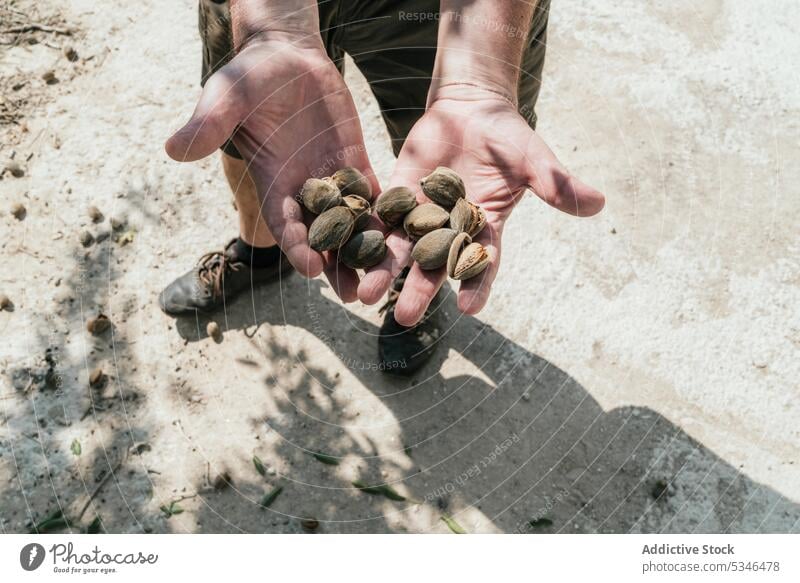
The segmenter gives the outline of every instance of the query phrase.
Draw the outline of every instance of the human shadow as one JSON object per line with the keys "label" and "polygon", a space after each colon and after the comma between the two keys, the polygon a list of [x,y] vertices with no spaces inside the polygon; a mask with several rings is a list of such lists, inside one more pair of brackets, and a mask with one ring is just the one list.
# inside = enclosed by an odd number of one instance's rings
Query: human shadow
{"label": "human shadow", "polygon": [[[269,463],[273,475],[242,479],[199,511],[202,532],[301,532],[300,518],[314,516],[323,532],[414,532],[447,531],[441,517],[447,515],[469,532],[545,533],[564,532],[796,532],[800,506],[769,487],[755,482],[652,409],[631,406],[605,411],[571,375],[502,335],[491,324],[459,313],[450,290],[439,307],[446,324],[434,359],[411,378],[394,378],[377,370],[377,326],[327,296],[323,282],[290,277],[232,303],[219,315],[179,320],[177,330],[188,343],[204,339],[206,320],[224,321],[225,334],[243,330],[260,356],[245,363],[264,385],[263,400],[252,402],[251,424],[268,432],[260,454]],[[407,499],[400,502],[364,493],[351,485],[357,478],[367,485],[386,484]],[[259,494],[278,484],[285,490],[268,509],[258,508]],[[340,465],[326,465],[309,456],[316,451],[333,457]],[[369,412],[369,423],[360,422],[360,412]]]}

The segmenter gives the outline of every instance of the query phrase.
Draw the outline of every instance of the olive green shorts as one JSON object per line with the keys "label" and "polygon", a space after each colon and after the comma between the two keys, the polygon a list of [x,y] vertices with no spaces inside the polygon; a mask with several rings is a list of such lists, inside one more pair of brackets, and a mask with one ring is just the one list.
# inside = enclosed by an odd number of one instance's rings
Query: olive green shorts
{"label": "olive green shorts", "polygon": [[[345,53],[349,54],[369,83],[378,103],[396,155],[414,124],[424,112],[436,51],[440,0],[318,0],[321,34],[329,56],[343,73]],[[520,113],[533,128],[536,123],[535,105],[539,92],[545,53],[547,24],[550,0],[540,0],[528,26],[517,28],[506,24],[499,30],[511,37],[525,35],[527,45],[522,62],[518,92]],[[199,0],[199,25],[203,48],[202,82],[231,59],[233,54],[228,0]],[[229,155],[242,158],[230,140],[221,148]],[[485,26],[499,26],[488,21]]]}

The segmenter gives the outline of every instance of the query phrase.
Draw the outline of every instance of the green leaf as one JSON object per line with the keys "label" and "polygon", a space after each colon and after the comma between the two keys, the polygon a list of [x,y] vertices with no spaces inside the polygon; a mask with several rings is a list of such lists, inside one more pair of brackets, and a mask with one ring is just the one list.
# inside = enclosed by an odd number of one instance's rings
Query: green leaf
{"label": "green leaf", "polygon": [[60,509],[55,511],[43,519],[29,530],[29,534],[42,534],[44,533],[71,527],[71,522],[63,513]]}
{"label": "green leaf", "polygon": [[268,508],[277,498],[281,493],[283,489],[283,486],[278,486],[271,491],[264,495],[260,502],[260,506],[264,508]]}
{"label": "green leaf", "polygon": [[542,518],[532,519],[528,521],[529,526],[533,528],[542,528],[551,526],[555,523],[550,519],[545,517],[540,517]]}
{"label": "green leaf", "polygon": [[340,465],[340,459],[336,457],[326,454],[319,452],[309,452],[313,457],[322,463],[328,465]]}
{"label": "green leaf", "polygon": [[352,485],[363,492],[374,495],[381,495],[391,500],[398,501],[404,501],[407,499],[387,484],[369,486],[358,480],[352,482]]}
{"label": "green leaf", "polygon": [[266,469],[262,461],[258,456],[254,455],[253,458],[253,463],[257,472],[262,476],[266,476]]}
{"label": "green leaf", "polygon": [[72,452],[75,456],[80,456],[82,452],[81,443],[77,440],[79,439],[74,439],[72,443],[70,448]]}
{"label": "green leaf", "polygon": [[102,533],[103,528],[102,526],[102,522],[99,516],[96,516],[94,520],[86,527],[85,532],[87,534],[97,534]]}
{"label": "green leaf", "polygon": [[453,518],[446,514],[441,515],[441,520],[445,522],[452,532],[456,534],[467,534],[466,530],[457,523]]}
{"label": "green leaf", "polygon": [[171,516],[180,514],[185,511],[178,505],[176,501],[172,501],[168,507],[164,505],[160,506],[160,510],[167,516],[165,517],[170,518]]}

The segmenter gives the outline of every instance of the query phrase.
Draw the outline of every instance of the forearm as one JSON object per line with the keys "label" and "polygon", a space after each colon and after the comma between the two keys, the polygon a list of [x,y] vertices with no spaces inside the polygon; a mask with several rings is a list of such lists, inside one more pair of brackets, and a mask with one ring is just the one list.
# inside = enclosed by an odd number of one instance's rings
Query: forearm
{"label": "forearm", "polygon": [[319,32],[319,20],[317,4],[316,0],[230,0],[230,6],[234,46],[237,50],[250,38],[266,32],[290,36],[299,43],[316,45],[320,43]]}
{"label": "forearm", "polygon": [[460,84],[473,85],[496,92],[516,102],[520,65],[532,16],[537,0],[475,0],[469,3],[462,0],[441,0],[438,46],[429,99],[435,98],[440,88]]}

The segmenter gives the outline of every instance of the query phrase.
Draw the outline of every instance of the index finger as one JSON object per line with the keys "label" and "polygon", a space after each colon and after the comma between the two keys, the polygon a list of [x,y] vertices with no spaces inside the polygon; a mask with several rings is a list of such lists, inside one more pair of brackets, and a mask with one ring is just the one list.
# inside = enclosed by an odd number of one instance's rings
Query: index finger
{"label": "index finger", "polygon": [[264,203],[265,211],[265,219],[279,246],[286,255],[289,261],[300,274],[310,278],[318,276],[323,271],[324,261],[322,255],[309,247],[308,240],[308,230],[302,219],[302,210],[299,204],[290,196],[279,196],[268,194]]}
{"label": "index finger", "polygon": [[434,270],[422,270],[416,261],[412,266],[406,279],[395,307],[394,315],[395,319],[400,325],[408,327],[413,326],[421,320],[430,304],[448,277],[444,268]]}

